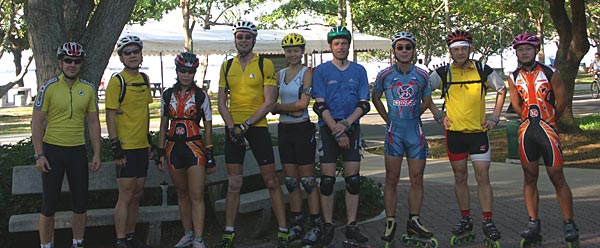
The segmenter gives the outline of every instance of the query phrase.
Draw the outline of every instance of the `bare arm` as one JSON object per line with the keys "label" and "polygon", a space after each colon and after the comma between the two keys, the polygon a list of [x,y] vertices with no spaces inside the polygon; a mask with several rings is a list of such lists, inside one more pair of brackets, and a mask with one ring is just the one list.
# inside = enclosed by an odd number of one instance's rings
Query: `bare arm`
{"label": "bare arm", "polygon": [[433,104],[432,97],[430,96],[423,96],[422,98],[422,102],[420,112],[421,116],[426,110],[431,108],[431,104]]}
{"label": "bare arm", "polygon": [[235,123],[234,122],[230,111],[227,105],[228,99],[229,97],[225,90],[225,88],[220,87],[218,91],[218,110],[225,123],[226,127],[231,128],[233,127]]}
{"label": "bare arm", "polygon": [[115,109],[106,109],[106,121],[107,129],[109,134],[109,138],[112,139],[116,137],[118,137],[116,124],[116,120],[117,110]]}
{"label": "bare arm", "polygon": [[[43,127],[46,116],[47,113],[43,111],[34,109],[32,116],[32,138],[35,154],[43,154]],[[51,169],[51,168],[45,156],[42,156],[36,160],[36,168],[39,172],[44,173],[48,173]]]}
{"label": "bare arm", "polygon": [[99,116],[99,112],[88,112],[87,115],[88,127],[91,141],[94,155],[93,156],[91,170],[93,172],[97,171],[101,165],[100,155],[101,151],[101,136]]}
{"label": "bare arm", "polygon": [[263,103],[252,116],[248,119],[251,123],[255,123],[259,121],[260,119],[265,117],[271,110],[272,109],[276,99],[277,95],[277,87],[273,86],[264,86],[263,91],[264,97],[264,101]]}
{"label": "bare arm", "polygon": [[388,122],[388,114],[386,109],[381,99],[382,93],[381,93],[374,91],[373,90],[371,98],[374,106],[381,117],[387,124]]}

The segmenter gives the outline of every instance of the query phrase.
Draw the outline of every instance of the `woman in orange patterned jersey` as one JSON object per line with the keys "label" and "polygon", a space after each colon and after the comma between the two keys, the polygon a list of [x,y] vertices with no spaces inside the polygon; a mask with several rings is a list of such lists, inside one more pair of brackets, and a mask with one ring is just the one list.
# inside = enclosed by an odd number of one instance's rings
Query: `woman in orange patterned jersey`
{"label": "woman in orange patterned jersey", "polygon": [[[162,106],[157,167],[163,172],[165,161],[177,190],[178,196],[178,202],[182,225],[185,233],[175,247],[190,247],[199,248],[204,247],[203,232],[205,215],[204,188],[206,174],[210,174],[216,171],[212,148],[212,116],[209,96],[200,88],[196,86],[194,78],[199,62],[198,58],[193,53],[185,52],[175,57],[177,76],[177,81],[175,85],[164,92],[162,96]],[[203,120],[204,135],[200,126],[200,120]],[[204,136],[204,143],[201,141]]]}

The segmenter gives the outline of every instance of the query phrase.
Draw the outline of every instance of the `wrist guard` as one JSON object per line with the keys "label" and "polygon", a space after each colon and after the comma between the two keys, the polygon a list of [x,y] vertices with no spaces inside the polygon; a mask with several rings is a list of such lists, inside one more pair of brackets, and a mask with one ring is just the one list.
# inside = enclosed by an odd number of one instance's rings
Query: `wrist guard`
{"label": "wrist guard", "polygon": [[497,125],[499,122],[500,121],[499,118],[492,114],[488,114],[487,116],[486,114],[486,120],[488,120],[494,122],[494,125]]}
{"label": "wrist guard", "polygon": [[205,148],[205,155],[204,153],[206,160],[206,168],[212,168],[216,166],[216,162],[214,158],[213,149],[212,145]]}
{"label": "wrist guard", "polygon": [[121,143],[117,136],[116,138],[111,139],[110,143],[110,147],[112,154],[114,160],[122,159],[125,158],[125,154],[121,146]]}
{"label": "wrist guard", "polygon": [[439,123],[440,124],[442,124],[445,117],[446,117],[446,113],[443,111],[441,111],[434,115],[434,117],[435,121]]}

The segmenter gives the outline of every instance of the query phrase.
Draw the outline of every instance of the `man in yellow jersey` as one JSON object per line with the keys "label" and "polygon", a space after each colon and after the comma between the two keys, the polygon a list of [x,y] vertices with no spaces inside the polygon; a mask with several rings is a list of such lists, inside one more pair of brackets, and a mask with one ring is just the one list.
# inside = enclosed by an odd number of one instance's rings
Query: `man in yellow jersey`
{"label": "man in yellow jersey", "polygon": [[[431,110],[435,115],[435,119],[443,125],[446,130],[446,149],[455,175],[455,193],[462,218],[453,230],[451,244],[459,243],[464,239],[472,239],[473,235],[473,223],[470,212],[470,194],[467,182],[468,173],[467,166],[467,160],[470,155],[473,166],[477,183],[478,198],[482,212],[484,238],[495,243],[501,237],[492,220],[493,193],[489,178],[489,171],[491,156],[487,131],[493,129],[498,123],[506,93],[506,87],[500,76],[489,67],[471,59],[470,55],[472,51],[472,36],[468,31],[456,30],[448,35],[446,40],[452,60],[451,64],[437,69],[430,76],[431,89],[441,89],[447,113],[440,111],[431,103]],[[493,113],[486,115],[485,110],[485,96],[488,89],[494,90],[497,94]]]}
{"label": "man in yellow jersey", "polygon": [[106,90],[106,119],[111,145],[111,149],[116,167],[117,182],[119,189],[119,196],[115,208],[115,228],[117,239],[116,243],[118,248],[133,247],[146,247],[146,245],[135,237],[135,229],[140,199],[143,193],[150,155],[149,134],[149,109],[148,104],[153,102],[146,76],[138,71],[143,60],[142,53],[143,44],[138,36],[124,36],[117,41],[117,52],[125,68],[118,74],[111,78]]}
{"label": "man in yellow jersey", "polygon": [[41,88],[34,104],[32,119],[32,138],[35,152],[36,168],[41,174],[43,188],[41,214],[39,224],[40,248],[49,248],[53,246],[54,226],[54,216],[60,193],[64,174],[66,173],[72,198],[72,232],[73,238],[72,247],[83,247],[83,241],[86,223],[86,215],[88,192],[88,162],[85,142],[84,125],[86,116],[93,152],[92,162],[90,170],[94,172],[100,168],[100,129],[96,89],[94,85],[78,77],[85,54],[83,46],[75,42],[67,42],[58,48],[57,53],[61,75],[46,82]]}
{"label": "man in yellow jersey", "polygon": [[218,109],[226,125],[228,137],[225,141],[225,161],[228,175],[229,185],[226,201],[226,225],[222,239],[216,247],[232,247],[235,236],[234,224],[239,204],[239,195],[243,180],[243,163],[246,150],[246,142],[250,147],[260,168],[261,174],[270,194],[272,206],[278,223],[278,241],[277,247],[287,247],[289,235],[286,225],[285,212],[285,206],[279,181],[275,173],[274,154],[265,116],[272,108],[277,97],[277,87],[274,72],[274,67],[271,60],[262,58],[252,52],[258,34],[256,25],[248,21],[240,21],[234,27],[235,45],[239,55],[223,63],[221,67],[218,96]]}

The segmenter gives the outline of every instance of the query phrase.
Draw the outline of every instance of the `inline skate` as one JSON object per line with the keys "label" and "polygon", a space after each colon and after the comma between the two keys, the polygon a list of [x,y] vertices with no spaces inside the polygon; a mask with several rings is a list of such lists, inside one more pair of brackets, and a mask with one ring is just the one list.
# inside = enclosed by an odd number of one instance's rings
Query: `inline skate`
{"label": "inline skate", "polygon": [[384,247],[387,248],[391,248],[395,247],[395,238],[394,238],[396,230],[397,223],[396,223],[395,219],[393,220],[386,220],[385,225],[385,230],[384,234],[385,235],[380,238],[384,241]]}
{"label": "inline skate", "polygon": [[235,236],[235,232],[233,231],[225,231],[223,234],[222,239],[217,243],[215,247],[220,248],[232,248],[234,247],[233,243]]}
{"label": "inline skate", "polygon": [[521,232],[520,236],[523,238],[520,243],[520,248],[526,248],[530,247],[541,246],[542,242],[542,236],[540,235],[541,231],[541,224],[539,219],[535,220],[530,219],[524,231]]}
{"label": "inline skate", "polygon": [[488,248],[500,248],[500,244],[498,240],[501,238],[501,234],[496,227],[493,221],[491,220],[487,220],[483,222],[483,227],[482,225],[484,236],[484,246]]}
{"label": "inline skate", "polygon": [[564,223],[564,238],[567,243],[568,247],[569,248],[578,248],[580,247],[578,229],[574,221],[569,219],[569,220]]}
{"label": "inline skate", "polygon": [[437,239],[433,237],[433,234],[422,225],[418,217],[413,217],[407,221],[407,229],[406,233],[402,234],[401,239],[403,245],[405,246],[424,247],[428,247],[435,248],[439,247],[439,243]]}
{"label": "inline skate", "polygon": [[453,235],[451,237],[450,241],[450,245],[453,247],[462,246],[460,245],[466,244],[475,240],[475,235],[473,231],[473,225],[472,218],[467,216],[463,216],[460,221],[452,230]]}
{"label": "inline skate", "polygon": [[321,222],[320,218],[311,218],[313,217],[309,218],[309,223],[310,227],[303,238],[302,237],[301,243],[304,248],[309,248],[316,244],[321,237]]}
{"label": "inline skate", "polygon": [[345,235],[346,239],[343,243],[343,247],[346,248],[367,248],[371,247],[366,243],[368,242],[368,238],[362,234],[361,234],[356,222],[355,221],[351,223],[346,225]]}

